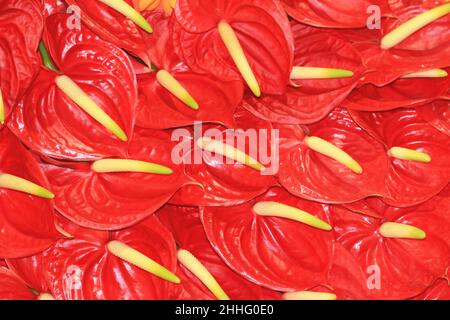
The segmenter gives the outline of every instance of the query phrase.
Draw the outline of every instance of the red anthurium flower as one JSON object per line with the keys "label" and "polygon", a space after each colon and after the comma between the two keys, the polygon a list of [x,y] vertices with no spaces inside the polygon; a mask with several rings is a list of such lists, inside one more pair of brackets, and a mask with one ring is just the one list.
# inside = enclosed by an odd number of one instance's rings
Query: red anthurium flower
{"label": "red anthurium flower", "polygon": [[[272,150],[273,137],[270,123],[255,117],[244,109],[239,109],[234,116],[237,130],[233,131],[222,126],[205,125],[201,127],[185,128],[176,131],[176,136],[183,148],[177,151],[186,163],[186,172],[193,182],[179,190],[170,201],[171,204],[196,206],[200,205],[211,206],[236,205],[249,200],[263,193],[269,188],[277,183],[272,174],[263,174],[263,167],[269,170],[274,169],[277,163],[276,153]],[[228,157],[224,156],[224,149],[233,154],[237,150],[242,151],[241,155],[245,154],[254,160],[253,165],[248,159]],[[217,139],[217,143],[212,143],[208,146],[207,139]],[[198,144],[202,141],[202,147]]]}
{"label": "red anthurium flower", "polygon": [[254,283],[276,290],[285,291],[301,291],[326,283],[333,252],[333,237],[328,216],[329,210],[326,205],[297,198],[280,188],[272,188],[265,194],[243,205],[232,207],[207,207],[201,208],[201,217],[207,236],[214,248],[230,267]]}
{"label": "red anthurium flower", "polygon": [[280,136],[280,169],[278,175],[279,182],[290,192],[297,196],[311,200],[329,203],[347,203],[356,201],[371,195],[385,195],[385,190],[383,178],[388,170],[388,161],[386,153],[382,145],[356,124],[345,109],[336,108],[324,120],[312,125],[306,131],[299,126],[281,127]]}
{"label": "red anthurium flower", "polygon": [[[176,269],[176,250],[175,243],[171,234],[154,216],[132,227],[115,232],[102,232],[94,239],[91,234],[85,238],[82,232],[71,239],[58,240],[47,257],[48,265],[48,275],[50,290],[56,299],[95,300],[170,299],[176,290],[177,285],[158,277],[154,273],[164,276],[173,281],[177,280],[176,276],[170,272]],[[145,261],[144,265],[139,265],[139,258]],[[139,266],[149,268],[147,272]]]}
{"label": "red anthurium flower", "polygon": [[0,221],[1,228],[0,239],[0,258],[24,257],[43,250],[51,245],[58,236],[55,228],[53,214],[53,204],[51,200],[53,194],[48,190],[48,182],[40,168],[37,159],[24,148],[17,139],[8,129],[0,131]]}
{"label": "red anthurium flower", "polygon": [[210,1],[178,0],[174,13],[178,23],[174,23],[174,43],[183,61],[196,72],[210,74],[223,80],[234,80],[241,79],[241,74],[255,95],[259,96],[261,92],[271,94],[281,94],[285,92],[292,66],[293,52],[293,41],[288,20],[286,15],[278,1],[268,0],[257,1],[253,0],[222,0]]}
{"label": "red anthurium flower", "polygon": [[43,167],[56,194],[55,204],[58,211],[74,222],[86,227],[100,229],[111,230],[123,228],[132,225],[150,215],[165,203],[173,194],[177,190],[186,183],[183,165],[175,165],[171,158],[171,153],[174,143],[170,141],[170,135],[164,131],[156,131],[139,129],[129,144],[128,155],[123,159],[107,159],[99,160],[93,163],[88,162],[64,165],[45,164]]}
{"label": "red anthurium flower", "polygon": [[373,4],[380,8],[382,14],[386,14],[388,7],[388,0],[377,0],[375,1],[361,0],[352,1],[350,5],[348,1],[342,0],[327,0],[323,1],[305,0],[282,0],[283,5],[290,16],[300,22],[314,26],[321,27],[344,28],[353,28],[366,27],[368,21],[371,14],[368,10]]}
{"label": "red anthurium flower", "polygon": [[43,27],[43,19],[41,13],[41,4],[36,0],[20,0],[16,1],[2,0],[0,3],[0,104],[0,127],[5,123],[17,101],[21,98],[29,86],[39,70],[40,60],[37,50]]}
{"label": "red anthurium flower", "polygon": [[375,113],[351,111],[351,113],[356,122],[382,143],[385,147],[384,153],[389,155],[389,168],[385,182],[387,191],[384,201],[389,204],[402,207],[417,204],[427,200],[442,190],[450,182],[450,164],[448,160],[448,155],[450,151],[450,138],[443,134],[421,119],[417,112],[411,109],[400,109],[392,111]]}
{"label": "red anthurium flower", "polygon": [[372,203],[375,208],[384,218],[378,219],[355,213],[339,207],[334,207],[331,214],[333,226],[337,239],[356,259],[367,276],[364,281],[372,298],[385,299],[403,299],[413,297],[424,291],[438,277],[443,275],[450,261],[450,233],[448,212],[450,204],[448,196],[437,196],[418,206],[407,208],[398,208],[385,205],[381,200],[373,199]]}
{"label": "red anthurium flower", "polygon": [[[359,54],[350,43],[337,34],[331,32],[309,27],[298,23],[291,23],[295,47],[294,58],[294,68],[299,67],[325,68],[320,75],[304,75],[300,74],[305,70],[300,70],[298,76],[291,75],[292,83],[284,95],[278,96],[272,95],[264,96],[260,99],[250,96],[243,101],[242,105],[257,116],[274,122],[290,124],[305,124],[317,122],[323,118],[335,107],[339,105],[356,85],[364,70]],[[293,79],[296,77],[305,77],[309,79]],[[320,79],[310,79],[315,76]]]}
{"label": "red anthurium flower", "polygon": [[125,140],[131,138],[137,100],[137,84],[130,61],[126,54],[118,48],[98,38],[83,25],[80,30],[67,27],[68,14],[56,14],[47,18],[44,39],[56,65],[62,74],[42,68],[29,93],[19,104],[9,125],[23,142],[33,149],[48,156],[62,159],[77,160],[96,159],[106,156],[120,156],[125,153],[126,145]]}
{"label": "red anthurium flower", "polygon": [[[342,106],[352,109],[366,111],[378,111],[389,110],[402,107],[412,107],[429,103],[438,99],[450,99],[450,77],[446,76],[441,78],[400,78],[384,86],[380,87],[370,84],[366,84],[353,91],[342,104]],[[449,67],[446,71],[450,71]]]}
{"label": "red anthurium flower", "polygon": [[427,105],[421,106],[416,108],[416,112],[419,114],[422,119],[426,121],[440,131],[450,136],[450,101],[439,100]]}
{"label": "red anthurium flower", "polygon": [[0,267],[0,300],[35,300],[37,297],[16,274],[12,271],[4,267]]}
{"label": "red anthurium flower", "polygon": [[[139,103],[137,119],[137,125],[148,128],[169,128],[190,125],[196,120],[219,122],[229,127],[233,126],[233,114],[236,107],[242,98],[243,86],[241,80],[225,81],[207,75],[192,72],[178,57],[173,50],[170,19],[166,17],[161,12],[145,15],[156,29],[149,45],[153,46],[149,52],[155,57],[153,63],[161,70],[148,74],[142,74],[138,76],[139,92]],[[178,95],[179,90],[184,92]]]}
{"label": "red anthurium flower", "polygon": [[[181,250],[187,250],[197,258],[212,275],[231,300],[249,300],[272,299],[280,298],[280,294],[274,291],[269,290],[254,284],[241,276],[228,267],[216,253],[206,237],[200,218],[199,209],[195,207],[178,207],[167,205],[158,211],[158,216],[163,223],[171,230]],[[182,282],[184,291],[180,296],[187,299],[218,299],[186,266],[182,266],[179,275],[187,280]]]}

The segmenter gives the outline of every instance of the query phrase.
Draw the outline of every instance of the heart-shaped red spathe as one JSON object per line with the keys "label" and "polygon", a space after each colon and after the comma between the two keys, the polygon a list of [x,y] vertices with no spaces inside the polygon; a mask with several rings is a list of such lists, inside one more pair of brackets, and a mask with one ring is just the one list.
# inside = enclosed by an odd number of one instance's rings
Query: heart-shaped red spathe
{"label": "heart-shaped red spathe", "polygon": [[402,207],[414,205],[427,200],[441,191],[450,182],[450,164],[447,157],[450,151],[450,138],[437,130],[419,117],[418,113],[411,109],[398,109],[398,110],[376,113],[351,111],[352,116],[360,126],[385,145],[385,153],[392,147],[402,147],[427,153],[433,159],[428,163],[404,160],[389,157],[389,167],[385,181],[387,192],[384,201],[389,204]]}
{"label": "heart-shaped red spathe", "polygon": [[[379,200],[374,199],[376,210],[385,218],[377,219],[352,212],[339,207],[334,207],[331,215],[337,241],[343,245],[359,262],[363,270],[368,271],[368,276],[379,276],[379,288],[374,281],[369,288],[370,297],[380,299],[403,299],[413,297],[424,291],[438,277],[443,275],[450,262],[450,234],[448,210],[450,203],[448,195],[441,194],[420,205],[407,208],[398,208],[385,205]],[[426,238],[422,240],[385,238],[377,231],[383,222],[393,222],[416,226],[426,232]]]}
{"label": "heart-shaped red spathe", "polygon": [[112,240],[117,240],[139,251],[170,270],[175,272],[176,266],[176,251],[175,242],[169,231],[154,217],[150,218],[130,228],[110,233],[104,231],[104,236],[100,236],[96,239],[78,237],[68,240],[59,240],[55,245],[47,258],[48,264],[48,277],[51,291],[56,299],[69,300],[130,300],[171,299],[177,290],[177,286],[159,278],[112,255],[107,249],[106,244]]}
{"label": "heart-shaped red spathe", "polygon": [[290,16],[302,23],[318,27],[339,28],[353,28],[366,27],[367,23],[374,19],[369,19],[373,12],[368,10],[373,6],[377,6],[383,15],[387,13],[388,5],[388,0],[377,0],[375,1],[361,0],[352,1],[350,5],[347,0],[327,0],[323,1],[305,0],[281,0],[285,9]]}
{"label": "heart-shaped red spathe", "polygon": [[[54,224],[53,209],[53,200],[45,199],[10,189],[0,188],[0,227],[2,231],[0,235],[0,257],[5,258],[10,258],[21,257],[33,254],[43,250],[51,245],[57,237],[57,233]],[[50,190],[48,182],[39,166],[37,158],[31,154],[22,146],[18,140],[8,129],[0,130],[0,174],[9,174],[17,176],[39,185]]]}
{"label": "heart-shaped red spathe", "polygon": [[333,236],[332,232],[314,228],[296,221],[283,218],[258,216],[252,208],[255,203],[262,201],[275,201],[298,208],[318,217],[327,222],[329,210],[328,206],[319,203],[296,198],[280,188],[272,188],[265,194],[243,205],[232,207],[204,207],[200,209],[202,221],[208,238],[215,250],[230,267],[251,281],[255,283],[274,290],[285,291],[293,291],[304,290],[327,283],[327,276],[330,269],[333,252]]}
{"label": "heart-shaped red spathe", "polygon": [[[105,40],[129,52],[143,60],[150,67],[151,60],[147,52],[146,38],[152,36],[142,29],[127,17],[99,1],[85,0],[66,0],[68,5],[74,5],[78,7],[80,11],[81,19],[93,32]],[[125,1],[131,5],[131,0],[125,0]],[[79,18],[75,16],[73,18]]]}
{"label": "heart-shaped red spathe", "polygon": [[421,106],[415,109],[421,118],[440,131],[449,136],[450,136],[450,101],[440,100],[427,105]]}
{"label": "heart-shaped red spathe", "polygon": [[[56,86],[55,81],[58,73],[42,68],[28,95],[21,101],[11,119],[10,126],[25,144],[40,153],[55,158],[71,160],[90,160],[108,156],[123,156],[127,144],[121,141],[85,112]],[[67,24],[68,14],[56,14],[47,18],[44,40],[58,69],[74,81],[122,128],[129,138],[132,136],[137,98],[137,82],[128,56],[120,49],[98,38],[83,25],[80,30],[68,28]]]}
{"label": "heart-shaped red spathe", "polygon": [[[261,194],[277,183],[273,175],[263,174],[258,170],[249,167],[239,162],[222,157],[208,151],[203,151],[195,146],[196,139],[213,135],[215,139],[222,139],[222,141],[250,155],[269,169],[276,169],[277,159],[276,151],[271,148],[276,147],[273,143],[272,128],[270,123],[255,117],[245,109],[239,109],[234,115],[236,130],[227,129],[222,126],[212,125],[204,125],[200,128],[184,128],[175,131],[171,134],[184,148],[178,151],[180,156],[186,164],[186,174],[194,182],[181,188],[170,201],[171,204],[193,206],[225,206],[236,205],[248,201]],[[201,163],[196,163],[195,159],[199,159]],[[251,150],[256,151],[255,155]]]}
{"label": "heart-shaped red spathe", "polygon": [[355,123],[345,109],[336,108],[323,120],[310,126],[308,135],[319,137],[335,145],[347,153],[361,165],[363,170],[362,174],[357,174],[338,162],[309,148],[304,141],[305,133],[303,129],[297,126],[280,127],[280,169],[278,175],[278,179],[282,186],[295,195],[306,199],[328,203],[347,203],[356,201],[372,195],[384,195],[386,191],[384,185],[384,178],[388,169],[388,160],[384,147]]}
{"label": "heart-shaped red spathe", "polygon": [[231,25],[237,36],[247,59],[263,93],[272,94],[283,94],[288,83],[293,61],[293,41],[289,23],[286,14],[277,1],[269,0],[221,0],[209,1],[179,0],[174,11],[177,21],[173,28],[174,44],[182,59],[194,72],[210,74],[222,80],[237,80],[242,79],[219,34],[217,27],[220,21],[224,20]]}
{"label": "heart-shaped red spathe", "polygon": [[88,162],[64,166],[62,165],[44,164],[43,167],[56,194],[55,205],[58,211],[74,222],[86,227],[107,230],[120,229],[132,225],[150,215],[160,207],[182,186],[186,183],[183,164],[175,165],[170,157],[174,143],[170,141],[170,136],[166,131],[140,130],[136,131],[128,149],[128,159],[145,161],[159,164],[171,168],[174,173],[165,175],[134,172],[100,173],[94,172]]}
{"label": "heart-shaped red spathe", "polygon": [[32,82],[39,70],[40,60],[37,50],[43,27],[43,19],[41,13],[40,3],[35,0],[20,0],[16,1],[2,0],[0,6],[0,87],[4,104],[4,109],[5,117],[7,120],[17,102],[24,94]]}
{"label": "heart-shaped red spathe", "polygon": [[[398,79],[384,86],[380,87],[370,84],[366,84],[354,90],[341,105],[350,109],[365,111],[381,111],[394,109],[404,107],[412,107],[427,104],[439,99],[450,99],[450,77],[433,79],[431,78],[412,78]],[[422,88],[419,90],[416,88]]]}
{"label": "heart-shaped red spathe", "polygon": [[32,292],[20,278],[12,271],[4,267],[0,267],[0,300],[36,300],[37,296],[32,293]]}
{"label": "heart-shaped red spathe", "polygon": [[354,75],[350,78],[334,79],[294,80],[284,95],[279,96],[273,95],[268,95],[258,99],[250,95],[243,101],[242,105],[257,116],[273,122],[289,124],[307,124],[317,122],[326,116],[332,109],[340,104],[356,85],[364,70],[360,56],[350,43],[335,33],[313,28],[295,22],[291,23],[295,46],[294,57],[294,66],[305,67],[337,68],[353,71]]}
{"label": "heart-shaped red spathe", "polygon": [[[213,249],[207,238],[200,219],[199,209],[196,207],[179,207],[167,205],[158,211],[158,217],[171,231],[180,247],[192,253],[207,269],[215,278],[229,297],[233,300],[250,300],[273,299],[281,298],[279,293],[264,288],[250,282],[228,267],[217,254]],[[182,282],[184,290],[181,297],[185,299],[215,299],[214,295],[189,271],[181,266],[180,275],[187,280]]]}

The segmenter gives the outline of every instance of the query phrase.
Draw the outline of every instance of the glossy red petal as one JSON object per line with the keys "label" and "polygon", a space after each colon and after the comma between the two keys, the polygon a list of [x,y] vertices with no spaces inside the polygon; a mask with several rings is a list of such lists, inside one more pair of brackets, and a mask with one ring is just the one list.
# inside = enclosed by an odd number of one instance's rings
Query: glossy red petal
{"label": "glossy red petal", "polygon": [[65,240],[58,241],[48,258],[49,264],[49,277],[50,289],[56,299],[71,300],[117,300],[170,299],[174,293],[176,286],[128,263],[114,256],[106,250],[106,244],[110,240],[117,240],[141,252],[172,271],[176,269],[176,252],[175,243],[169,231],[153,216],[141,223],[124,230],[112,233],[109,240],[99,239],[99,241],[81,239]]}
{"label": "glossy red petal", "polygon": [[383,178],[386,174],[388,169],[388,159],[383,146],[375,139],[363,131],[352,119],[346,110],[337,108],[323,120],[309,127],[309,135],[316,136],[332,143],[346,152],[361,165],[363,170],[362,174],[357,174],[336,161],[309,148],[304,141],[304,135],[301,128],[290,127],[288,131],[286,127],[280,132],[280,169],[278,175],[279,182],[290,192],[297,196],[311,200],[329,203],[347,203],[356,201],[371,195],[384,195],[386,191],[384,185]]}
{"label": "glossy red petal", "polygon": [[258,1],[250,0],[229,0],[207,1],[179,0],[175,9],[175,13],[178,23],[174,24],[174,46],[180,53],[182,58],[193,71],[201,73],[207,73],[224,80],[231,80],[242,79],[224,44],[217,30],[217,25],[223,18],[231,25],[236,34],[263,93],[274,94],[281,94],[285,92],[292,66],[293,52],[293,42],[288,20],[285,13],[277,1],[267,0]]}
{"label": "glossy red petal", "polygon": [[157,163],[172,169],[174,173],[167,175],[126,172],[122,173],[98,173],[91,170],[91,163],[81,163],[70,167],[45,164],[43,167],[56,194],[55,203],[57,210],[70,220],[85,227],[108,230],[120,229],[132,225],[150,215],[170,199],[173,193],[186,183],[182,165],[175,165],[171,159],[171,153],[174,143],[170,141],[170,135],[164,131],[138,130],[130,143],[127,158]]}
{"label": "glossy red petal", "polygon": [[[2,231],[0,234],[0,257],[5,258],[21,257],[33,254],[43,250],[51,245],[57,237],[57,233],[54,225],[53,210],[53,203],[50,199],[45,199],[10,189],[0,188],[0,228]],[[30,181],[50,190],[48,182],[39,166],[38,160],[23,147],[18,140],[7,128],[0,132],[0,173],[11,174]]]}
{"label": "glossy red petal", "polygon": [[[63,159],[79,160],[96,159],[107,156],[119,156],[125,153],[126,143],[121,141],[69,99],[55,84],[56,73],[42,68],[31,90],[18,106],[9,125],[23,142],[33,149],[48,156]],[[101,40],[85,27],[80,30],[67,28],[68,15],[58,14],[47,18],[44,40],[58,68],[78,84],[125,132],[130,139],[132,135],[137,99],[137,83],[130,60],[122,50]]]}
{"label": "glossy red petal", "polygon": [[407,148],[427,153],[433,159],[428,163],[404,160],[389,157],[389,170],[385,181],[388,192],[384,201],[390,204],[403,207],[420,203],[427,200],[442,190],[450,182],[450,164],[447,156],[450,151],[450,138],[440,132],[420,118],[414,110],[401,109],[392,111],[375,113],[351,111],[351,113],[356,122],[373,136],[385,145],[386,151],[395,146]]}
{"label": "glossy red petal", "polygon": [[419,107],[416,108],[416,111],[422,119],[426,121],[431,125],[440,131],[450,136],[450,102],[442,100],[436,101],[430,104]]}
{"label": "glossy red petal", "polygon": [[282,218],[257,216],[253,211],[252,206],[259,201],[276,201],[299,208],[317,216],[324,221],[328,221],[328,206],[294,197],[280,188],[273,188],[264,195],[248,203],[233,207],[207,207],[201,208],[201,217],[207,236],[214,248],[230,267],[251,281],[274,290],[285,291],[295,291],[302,290],[326,283],[327,277],[331,264],[333,249],[333,236],[332,232],[317,229],[298,222]]}
{"label": "glossy red petal", "polygon": [[0,267],[0,300],[35,300],[36,296],[31,291],[12,271],[3,267]]}
{"label": "glossy red petal", "polygon": [[41,4],[36,0],[20,0],[16,1],[2,0],[0,3],[0,87],[5,107],[5,117],[7,120],[17,102],[24,94],[30,85],[39,70],[40,60],[37,50],[43,28],[43,19],[41,13]]}
{"label": "glossy red petal", "polygon": [[[403,299],[413,297],[424,291],[438,277],[443,275],[449,263],[450,257],[450,232],[447,212],[450,204],[448,197],[438,196],[421,205],[409,208],[397,208],[379,204],[379,213],[385,217],[384,219],[376,219],[351,212],[339,207],[333,208],[331,216],[337,239],[357,260],[363,269],[371,276],[369,289],[370,297],[380,299]],[[406,224],[416,226],[426,232],[426,240],[384,238],[378,231],[379,226],[386,221]]]}
{"label": "glossy red petal", "polygon": [[[207,238],[200,219],[199,209],[195,207],[178,207],[167,205],[158,211],[158,216],[165,225],[170,229],[181,249],[185,249],[191,252],[211,273],[232,300],[250,300],[273,299],[280,298],[280,294],[274,291],[269,290],[252,283],[228,267],[216,253],[213,249]],[[182,266],[180,270],[187,281],[183,281],[184,294],[191,299],[207,298],[208,299],[216,299],[208,289],[189,271]]]}

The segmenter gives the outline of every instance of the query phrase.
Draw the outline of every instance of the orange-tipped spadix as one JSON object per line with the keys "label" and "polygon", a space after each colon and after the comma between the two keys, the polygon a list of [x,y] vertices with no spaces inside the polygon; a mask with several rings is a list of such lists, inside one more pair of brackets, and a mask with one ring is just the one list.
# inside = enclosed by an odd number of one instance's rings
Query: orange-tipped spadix
{"label": "orange-tipped spadix", "polygon": [[128,139],[125,133],[116,122],[95,103],[74,81],[67,76],[63,75],[56,77],[55,82],[59,89],[63,92],[75,103],[88,114],[98,122],[122,141],[127,141]]}
{"label": "orange-tipped spadix", "polygon": [[404,75],[400,78],[440,78],[447,77],[448,75],[447,71],[442,69],[429,69],[431,70],[420,71]]}
{"label": "orange-tipped spadix", "polygon": [[238,149],[230,145],[226,144],[221,141],[212,139],[208,137],[201,137],[196,142],[199,147],[204,150],[207,151],[222,155],[230,159],[232,159],[258,171],[264,171],[265,167],[252,157]]}
{"label": "orange-tipped spadix", "polygon": [[145,255],[138,251],[123,243],[119,241],[112,241],[107,244],[107,248],[110,253],[119,258],[154,275],[170,282],[179,284],[181,282],[179,278],[173,273],[166,268]]}
{"label": "orange-tipped spadix", "polygon": [[55,300],[55,299],[51,294],[47,293],[43,293],[38,295],[37,300]]}
{"label": "orange-tipped spadix", "polygon": [[380,226],[379,231],[383,237],[392,238],[415,239],[422,240],[426,238],[426,232],[414,226],[393,222],[385,222]]}
{"label": "orange-tipped spadix", "polygon": [[306,79],[325,79],[346,78],[351,77],[355,74],[352,71],[343,69],[326,68],[312,67],[302,67],[294,66],[289,77],[293,80]]}
{"label": "orange-tipped spadix", "polygon": [[149,33],[153,32],[152,28],[146,19],[136,10],[124,0],[98,0],[116,11],[122,14],[144,30]]}
{"label": "orange-tipped spadix", "polygon": [[351,170],[355,173],[360,174],[363,172],[361,165],[348,154],[331,143],[321,138],[313,136],[305,137],[305,142],[307,146],[313,150],[331,158],[337,161]]}
{"label": "orange-tipped spadix", "polygon": [[259,84],[251,68],[243,50],[239,41],[233,29],[230,24],[225,21],[221,21],[218,25],[218,30],[221,38],[234,62],[248,86],[255,96],[258,97],[261,95],[261,92]]}
{"label": "orange-tipped spadix", "polygon": [[332,229],[330,225],[324,221],[309,213],[292,206],[287,205],[282,203],[271,201],[262,201],[257,203],[253,206],[253,210],[257,215],[276,217],[284,218],[300,222],[319,229],[328,231]]}
{"label": "orange-tipped spadix", "polygon": [[388,154],[390,156],[398,159],[405,160],[421,162],[425,162],[426,163],[431,162],[431,156],[426,153],[406,148],[400,147],[393,147],[389,149]]}
{"label": "orange-tipped spadix", "polygon": [[162,86],[181,101],[192,109],[196,110],[200,107],[196,101],[182,85],[167,71],[162,69],[157,72],[156,77],[158,83]]}
{"label": "orange-tipped spadix", "polygon": [[3,125],[5,121],[5,107],[2,92],[1,87],[0,90],[0,124]]}
{"label": "orange-tipped spadix", "polygon": [[381,43],[381,47],[384,49],[389,49],[397,45],[406,39],[414,33],[424,27],[442,17],[450,13],[450,3],[447,3],[427,11],[409,20],[402,24],[398,27],[390,32],[382,38]]}
{"label": "orange-tipped spadix", "polygon": [[304,291],[299,291],[295,292],[291,292],[285,293],[283,295],[283,299],[286,300],[336,300],[337,298],[335,294],[331,293],[324,292]]}
{"label": "orange-tipped spadix", "polygon": [[180,249],[177,254],[178,259],[181,264],[185,267],[201,281],[214,295],[218,300],[229,300],[228,296],[213,276],[199,260],[190,252],[188,250]]}
{"label": "orange-tipped spadix", "polygon": [[174,173],[171,169],[165,166],[149,162],[136,160],[124,159],[102,159],[94,162],[91,167],[93,171],[100,173],[130,172],[134,172],[156,174],[168,175]]}
{"label": "orange-tipped spadix", "polygon": [[4,173],[0,173],[0,189],[2,188],[9,189],[25,193],[39,197],[49,199],[54,199],[54,194],[48,190],[32,182],[14,175]]}
{"label": "orange-tipped spadix", "polygon": [[141,0],[137,1],[137,9],[141,12],[145,10],[149,10],[149,11],[153,10],[159,6],[160,0]]}

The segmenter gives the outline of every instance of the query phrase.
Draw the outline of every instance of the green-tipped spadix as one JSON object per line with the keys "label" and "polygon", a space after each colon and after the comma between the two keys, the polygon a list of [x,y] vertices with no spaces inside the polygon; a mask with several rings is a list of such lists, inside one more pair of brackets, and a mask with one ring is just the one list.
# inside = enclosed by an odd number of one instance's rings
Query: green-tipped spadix
{"label": "green-tipped spadix", "polygon": [[110,253],[115,256],[125,261],[150,273],[158,277],[173,283],[179,284],[181,282],[179,278],[173,273],[166,268],[145,255],[138,251],[119,241],[112,241],[107,244],[107,248]]}
{"label": "green-tipped spadix", "polygon": [[156,78],[159,84],[162,86],[181,101],[192,109],[196,110],[200,107],[196,101],[189,93],[170,73],[165,70],[159,70],[156,75]]}
{"label": "green-tipped spadix", "polygon": [[450,12],[450,3],[447,3],[427,11],[409,20],[390,32],[382,38],[381,43],[381,47],[384,49],[389,49],[397,45],[406,39],[414,33],[429,24],[446,15]]}
{"label": "green-tipped spadix", "polygon": [[352,71],[343,69],[326,68],[312,67],[302,67],[294,66],[291,72],[290,78],[293,80],[306,79],[325,79],[346,78],[351,77],[355,74]]}
{"label": "green-tipped spadix", "polygon": [[5,107],[2,92],[1,87],[0,89],[0,124],[2,124],[3,125],[5,121]]}
{"label": "green-tipped spadix", "polygon": [[313,136],[305,137],[305,142],[309,148],[331,158],[337,161],[351,170],[360,175],[363,171],[361,165],[348,154],[331,143],[321,138]]}
{"label": "green-tipped spadix", "polygon": [[213,276],[199,260],[190,252],[184,249],[180,249],[177,254],[178,259],[181,264],[185,267],[201,281],[214,295],[218,300],[229,300],[228,296]]}
{"label": "green-tipped spadix", "polygon": [[388,154],[390,156],[398,159],[405,160],[421,162],[425,162],[426,163],[431,162],[431,156],[426,153],[401,147],[393,147],[389,149]]}
{"label": "green-tipped spadix", "polygon": [[47,293],[43,293],[38,295],[37,300],[55,300],[55,299],[51,294]]}
{"label": "green-tipped spadix", "polygon": [[429,69],[431,70],[420,71],[404,75],[400,78],[440,78],[447,77],[448,75],[447,71],[442,69]]}
{"label": "green-tipped spadix", "polygon": [[309,213],[292,206],[287,205],[282,203],[270,201],[261,201],[263,202],[258,202],[253,206],[253,210],[256,214],[264,216],[279,217],[288,219],[300,222],[319,229],[328,231],[332,229],[330,225],[324,221]]}
{"label": "green-tipped spadix", "polygon": [[335,294],[331,293],[324,292],[304,291],[299,291],[295,292],[291,292],[285,293],[283,295],[283,299],[286,300],[336,300],[337,298]]}
{"label": "green-tipped spadix", "polygon": [[95,103],[74,81],[65,75],[60,76],[56,77],[55,82],[59,89],[63,92],[75,103],[88,114],[98,122],[122,141],[127,141],[128,139],[125,133],[116,122]]}
{"label": "green-tipped spadix", "polygon": [[225,21],[221,21],[218,25],[218,30],[221,38],[234,62],[248,86],[255,96],[258,97],[261,95],[261,92],[259,84],[251,68],[243,50],[239,41],[232,27]]}
{"label": "green-tipped spadix", "polygon": [[247,154],[236,148],[230,145],[224,143],[218,140],[215,140],[208,137],[202,137],[197,140],[197,145],[202,149],[206,151],[213,152],[224,156],[230,159],[232,159],[258,171],[264,171],[265,167],[255,159]]}
{"label": "green-tipped spadix", "polygon": [[385,222],[380,226],[379,231],[383,237],[392,238],[415,239],[422,240],[426,238],[426,232],[414,226],[399,223],[391,222]]}
{"label": "green-tipped spadix", "polygon": [[9,174],[4,173],[0,173],[0,189],[2,188],[9,189],[25,193],[39,197],[49,199],[54,199],[54,194],[48,190],[34,183],[22,178]]}
{"label": "green-tipped spadix", "polygon": [[98,0],[113,9],[122,14],[128,18],[144,30],[149,33],[154,32],[151,26],[145,18],[136,10],[133,7],[123,0]]}
{"label": "green-tipped spadix", "polygon": [[174,173],[171,169],[165,166],[149,162],[136,160],[124,159],[102,159],[94,162],[91,167],[93,171],[100,173],[130,172],[134,172],[156,174],[166,175]]}

